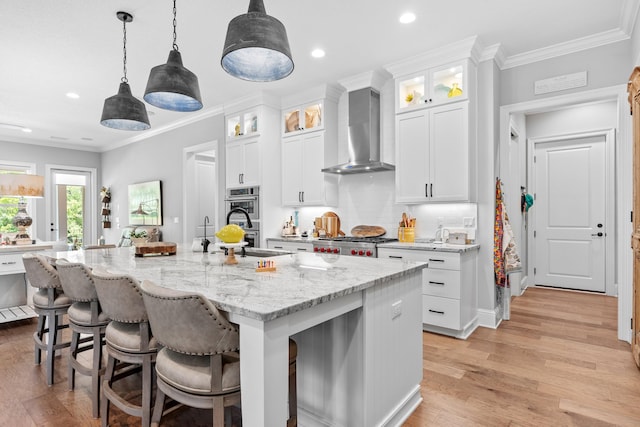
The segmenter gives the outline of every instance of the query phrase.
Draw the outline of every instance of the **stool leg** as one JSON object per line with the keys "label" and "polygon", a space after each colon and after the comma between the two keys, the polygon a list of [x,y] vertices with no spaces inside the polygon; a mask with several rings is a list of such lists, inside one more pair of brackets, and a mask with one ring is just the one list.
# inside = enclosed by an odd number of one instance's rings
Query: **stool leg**
{"label": "stool leg", "polygon": [[143,360],[142,367],[142,399],[141,403],[142,409],[142,427],[149,427],[151,423],[151,399],[153,384],[153,370],[154,368],[152,364],[151,355],[146,355]]}
{"label": "stool leg", "polygon": [[39,314],[38,318],[37,327],[36,333],[37,339],[34,339],[35,343],[35,364],[39,365],[41,362],[41,346],[45,328],[45,315]]}
{"label": "stool leg", "polygon": [[93,333],[93,357],[91,381],[92,383],[92,398],[93,418],[99,418],[100,385],[100,371],[102,363],[102,336],[99,328],[94,328]]}
{"label": "stool leg", "polygon": [[58,331],[58,316],[54,314],[49,317],[49,330],[47,340],[47,360],[46,364],[47,376],[47,383],[49,386],[53,385],[54,379],[54,362],[56,338]]}
{"label": "stool leg", "polygon": [[295,360],[289,365],[289,418],[287,422],[287,427],[297,427],[297,365]]}
{"label": "stool leg", "polygon": [[164,392],[158,387],[156,390],[156,399],[155,403],[152,417],[151,422],[151,427],[158,427],[162,414],[164,410],[165,396]]}
{"label": "stool leg", "polygon": [[109,399],[104,396],[104,390],[112,385],[112,378],[114,373],[115,367],[115,358],[109,353],[103,381],[101,401],[101,427],[108,427],[109,411],[109,407],[110,403]]}
{"label": "stool leg", "polygon": [[68,382],[70,390],[74,390],[75,386],[75,373],[74,362],[77,356],[78,343],[80,334],[76,331],[72,331],[72,336],[71,340],[69,357],[68,376]]}

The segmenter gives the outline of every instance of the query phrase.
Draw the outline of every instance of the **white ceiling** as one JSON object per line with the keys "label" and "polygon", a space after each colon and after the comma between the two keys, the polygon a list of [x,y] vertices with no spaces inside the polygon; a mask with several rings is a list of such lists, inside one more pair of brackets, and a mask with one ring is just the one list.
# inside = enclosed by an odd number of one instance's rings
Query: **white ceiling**
{"label": "white ceiling", "polygon": [[[135,97],[142,98],[150,68],[165,62],[172,45],[172,2],[168,0],[41,0],[15,1],[3,0],[0,10],[0,51],[2,59],[0,70],[0,123],[23,126],[33,129],[30,133],[0,127],[0,140],[103,151],[137,140],[221,109],[227,104],[257,91],[265,91],[282,96],[327,82],[335,82],[476,35],[483,47],[500,47],[507,67],[550,52],[564,52],[630,38],[638,9],[638,0],[396,0],[392,1],[374,0],[264,0],[267,13],[279,19],[286,27],[295,64],[294,73],[284,80],[268,83],[244,82],[228,75],[220,68],[220,57],[229,20],[247,11],[249,0],[191,0],[178,2],[178,44],[185,65],[199,77],[204,109],[195,113],[168,112],[148,105],[152,130],[139,133],[109,129],[99,124],[104,99],[115,94],[122,76],[122,23],[115,18],[118,10],[130,12],[135,18],[127,27],[128,79]],[[398,18],[404,11],[413,11],[417,16],[416,21],[408,25],[399,24]],[[309,53],[318,46],[327,51],[323,59],[313,59]],[[75,100],[65,97],[66,92],[77,92],[81,97]]]}

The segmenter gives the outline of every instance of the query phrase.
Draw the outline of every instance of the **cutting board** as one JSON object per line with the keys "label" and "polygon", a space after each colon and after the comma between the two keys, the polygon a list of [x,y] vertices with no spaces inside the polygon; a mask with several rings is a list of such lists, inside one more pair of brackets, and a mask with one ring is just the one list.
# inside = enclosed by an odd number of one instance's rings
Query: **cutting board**
{"label": "cutting board", "polygon": [[378,237],[386,234],[386,230],[382,227],[378,226],[362,225],[358,225],[351,230],[351,235],[355,237]]}
{"label": "cutting board", "polygon": [[172,255],[176,254],[177,247],[176,243],[170,242],[147,242],[135,246],[135,257],[141,257],[147,255]]}
{"label": "cutting board", "polygon": [[335,228],[332,230],[326,230],[329,237],[344,236],[344,232],[342,232],[341,228],[341,224],[339,216],[334,212],[330,211],[326,212],[321,216],[324,218],[335,218]]}

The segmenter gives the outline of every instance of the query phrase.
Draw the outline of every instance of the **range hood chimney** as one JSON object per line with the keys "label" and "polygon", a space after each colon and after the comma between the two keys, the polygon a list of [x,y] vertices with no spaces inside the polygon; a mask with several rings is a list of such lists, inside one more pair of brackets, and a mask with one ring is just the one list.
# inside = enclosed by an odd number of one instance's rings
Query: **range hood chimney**
{"label": "range hood chimney", "polygon": [[349,129],[348,138],[349,162],[339,165],[322,169],[322,172],[338,174],[369,173],[369,172],[394,170],[395,166],[380,161],[380,93],[370,87],[349,92]]}

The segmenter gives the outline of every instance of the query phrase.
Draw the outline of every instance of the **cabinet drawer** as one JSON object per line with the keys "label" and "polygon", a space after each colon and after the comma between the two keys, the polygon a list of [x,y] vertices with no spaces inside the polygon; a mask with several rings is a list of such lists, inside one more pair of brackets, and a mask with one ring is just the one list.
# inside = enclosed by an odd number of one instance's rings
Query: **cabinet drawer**
{"label": "cabinet drawer", "polygon": [[423,295],[423,323],[451,329],[460,329],[460,304],[459,300],[442,297]]}
{"label": "cabinet drawer", "polygon": [[460,270],[460,254],[456,253],[444,252],[429,251],[427,254],[428,269],[435,269]]}
{"label": "cabinet drawer", "polygon": [[426,295],[438,296],[459,299],[460,297],[460,272],[453,270],[444,270],[428,268],[423,270],[423,278],[422,293]]}
{"label": "cabinet drawer", "polygon": [[22,256],[21,252],[16,254],[8,254],[0,256],[0,275],[13,274],[20,273],[24,273],[24,266],[22,260]]}

